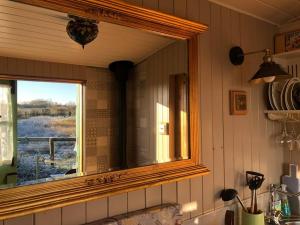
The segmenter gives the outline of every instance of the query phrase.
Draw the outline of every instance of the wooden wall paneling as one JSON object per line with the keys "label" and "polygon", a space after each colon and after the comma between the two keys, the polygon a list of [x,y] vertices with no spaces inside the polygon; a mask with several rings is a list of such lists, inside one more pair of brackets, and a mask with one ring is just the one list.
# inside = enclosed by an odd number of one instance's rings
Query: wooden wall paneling
{"label": "wooden wall paneling", "polygon": [[155,10],[157,10],[159,5],[159,0],[142,0],[143,2],[143,7],[148,8]]}
{"label": "wooden wall paneling", "polygon": [[186,18],[186,12],[187,0],[174,0],[174,15],[182,18]]}
{"label": "wooden wall paneling", "polygon": [[62,225],[62,209],[60,208],[55,208],[57,209],[52,209],[44,212],[40,212],[35,214],[35,221],[34,225]]}
{"label": "wooden wall paneling", "polygon": [[[243,191],[242,186],[244,179],[243,170],[244,172],[243,163],[243,156],[241,139],[242,139],[240,130],[241,128],[241,117],[237,116],[231,116],[233,123],[233,129],[232,133],[233,137],[233,165],[234,169],[233,173],[234,183],[234,187],[239,193],[242,198],[243,196]],[[241,45],[241,35],[240,14],[231,10],[231,17],[232,29],[231,33],[232,37],[232,45]],[[232,79],[232,88],[236,89],[240,89],[242,85],[242,78],[241,67],[235,66],[231,65],[233,81]]]}
{"label": "wooden wall paneling", "polygon": [[[201,114],[201,141],[202,139],[201,148],[201,155],[202,163],[206,165],[210,170],[213,170],[214,161],[213,160],[213,140],[212,117],[212,98],[213,94],[212,87],[212,71],[211,62],[212,58],[211,47],[213,44],[211,40],[212,32],[211,28],[206,32],[199,36],[199,56],[200,64],[199,68],[200,76],[200,96],[201,106],[202,106],[200,110]],[[214,209],[214,195],[213,182],[214,172],[212,171],[211,173],[203,177],[203,195],[202,202],[203,212],[207,212]],[[210,28],[211,22],[211,17],[210,13],[211,9],[211,4],[206,0],[200,0],[200,20],[207,24]]]}
{"label": "wooden wall paneling", "polygon": [[131,212],[137,210],[144,209],[146,206],[146,198],[145,189],[140,189],[142,190],[133,191],[128,193],[128,212]]}
{"label": "wooden wall paneling", "polygon": [[163,184],[162,187],[162,203],[176,203],[177,201],[177,183],[175,182],[171,183]]}
{"label": "wooden wall paneling", "polygon": [[142,6],[143,2],[143,0],[123,0],[126,2],[134,5],[141,6]]}
{"label": "wooden wall paneling", "polygon": [[224,206],[224,202],[219,198],[219,194],[222,189],[224,189],[224,159],[223,136],[223,89],[222,65],[223,59],[220,54],[221,47],[222,49],[220,32],[221,28],[221,7],[212,3],[211,16],[212,20],[210,25],[212,34],[211,38],[212,40],[212,44],[211,49],[212,53],[211,58],[212,56],[212,77],[213,93],[212,98],[213,130],[213,142],[214,164],[213,170],[214,176],[214,186],[215,208],[218,208]]}
{"label": "wooden wall paneling", "polygon": [[0,221],[0,225],[3,225],[5,223],[2,221]]}
{"label": "wooden wall paneling", "polygon": [[[191,218],[201,215],[203,211],[203,201],[202,203],[203,197],[203,178],[201,177],[196,177],[198,178],[193,178],[190,180],[191,190],[191,204],[195,204],[195,208],[191,210]],[[187,1],[187,18],[199,22],[201,21],[200,16],[201,12],[200,5],[206,3],[202,3],[205,1],[189,1],[191,0]],[[198,84],[200,88],[200,94],[201,92],[201,57],[198,57]],[[202,52],[201,45],[201,38],[199,34],[198,39],[198,55],[200,55],[201,50]],[[199,157],[201,160],[202,158],[201,153]],[[201,135],[199,131],[200,137],[199,135],[199,139],[201,139]],[[200,123],[198,127],[201,127]]]}
{"label": "wooden wall paneling", "polygon": [[160,205],[162,202],[162,191],[161,184],[160,186],[150,187],[151,188],[146,188],[146,208],[152,207],[153,206]]}
{"label": "wooden wall paneling", "polygon": [[87,223],[98,220],[108,217],[108,198],[103,198],[101,199],[90,201],[86,203],[87,219]]}
{"label": "wooden wall paneling", "polygon": [[[251,94],[253,90],[253,84],[250,84],[249,81],[252,77],[258,67],[259,63],[256,62],[256,56],[249,59],[245,65],[247,65],[248,70],[243,70],[243,83],[242,89],[247,92],[248,100],[248,104],[249,108],[247,114],[243,116],[242,127],[242,147],[244,154],[244,187],[245,185],[244,192],[244,198],[247,198],[251,196],[251,193],[249,189],[246,184],[245,172],[249,170],[253,170],[253,163],[252,165],[254,155],[252,151],[252,124],[253,124],[251,120],[253,111],[252,108],[253,103],[253,99]],[[247,45],[247,49],[255,49],[257,48],[255,38],[256,25],[254,20],[252,17],[251,20],[247,22],[247,27],[248,25],[247,32],[249,41]]]}
{"label": "wooden wall paneling", "polygon": [[121,214],[129,212],[128,211],[128,197],[127,193],[124,193],[109,197],[108,214],[109,218],[110,217]]}
{"label": "wooden wall paneling", "polygon": [[200,14],[199,9],[200,1],[198,0],[187,0],[187,16],[186,14],[187,19],[194,21],[198,21],[199,23],[199,15],[200,17],[199,12]]}
{"label": "wooden wall paneling", "polygon": [[79,203],[81,204],[77,204],[68,206],[62,208],[62,225],[78,225],[86,223],[86,204],[84,203]]}
{"label": "wooden wall paneling", "polygon": [[195,206],[191,211],[191,218],[197,217],[197,216],[201,215],[203,211],[203,207],[202,200],[203,198],[202,193],[203,189],[202,182],[203,182],[202,177],[195,177],[197,178],[193,178],[190,180],[191,190],[191,203],[195,205]]}
{"label": "wooden wall paneling", "polygon": [[177,184],[177,199],[178,203],[182,205],[182,210],[183,214],[182,219],[185,220],[190,219],[191,215],[190,210],[191,212],[191,205],[190,184],[190,180],[188,179],[186,180],[178,181]]}
{"label": "wooden wall paneling", "polygon": [[233,22],[231,16],[231,11],[223,7],[221,11],[222,22],[221,26],[222,28],[221,32],[222,42],[222,47],[220,50],[220,54],[222,55],[223,61],[222,71],[223,75],[223,115],[224,125],[223,129],[224,137],[224,179],[225,183],[224,184],[225,188],[234,188],[234,170],[233,139],[233,119],[229,112],[229,92],[233,87],[234,80],[236,77],[232,73],[233,67],[228,59],[228,53],[229,49],[233,46],[232,41],[232,24]]}
{"label": "wooden wall paneling", "polygon": [[[281,129],[276,126],[280,123],[267,120],[265,115],[263,112],[266,108],[263,92],[263,87],[261,87],[260,104],[260,115],[262,119],[264,118],[267,122],[267,126],[265,138],[267,147],[266,150],[270,158],[268,159],[275,163],[268,164],[269,183],[280,183],[280,178],[279,174],[282,175],[283,155],[283,151],[280,151],[278,144],[275,143],[275,136],[281,132]],[[270,26],[266,23],[261,21],[257,21],[257,26],[264,28],[262,32],[262,42],[261,42],[264,46],[264,48],[268,48],[272,49],[273,46],[270,40],[273,40],[273,35],[275,31],[274,27]],[[265,190],[268,189],[268,183],[266,187],[265,185]]]}
{"label": "wooden wall paneling", "polygon": [[26,215],[28,216],[23,216],[10,219],[4,221],[4,225],[21,225],[19,224],[26,225],[34,225],[34,216],[32,215]]}
{"label": "wooden wall paneling", "polygon": [[169,14],[172,14],[170,15],[174,14],[174,0],[160,0],[159,3],[159,11]]}

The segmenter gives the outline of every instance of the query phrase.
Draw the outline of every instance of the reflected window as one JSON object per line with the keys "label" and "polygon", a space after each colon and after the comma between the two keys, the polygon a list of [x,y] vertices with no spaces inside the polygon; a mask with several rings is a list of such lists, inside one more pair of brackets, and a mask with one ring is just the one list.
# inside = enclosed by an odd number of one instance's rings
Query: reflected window
{"label": "reflected window", "polygon": [[62,178],[71,174],[75,174],[81,172],[81,100],[82,84],[49,82],[27,81],[17,81],[0,81],[0,109],[1,113],[0,122],[0,171],[1,185],[16,184],[21,185],[40,182]]}

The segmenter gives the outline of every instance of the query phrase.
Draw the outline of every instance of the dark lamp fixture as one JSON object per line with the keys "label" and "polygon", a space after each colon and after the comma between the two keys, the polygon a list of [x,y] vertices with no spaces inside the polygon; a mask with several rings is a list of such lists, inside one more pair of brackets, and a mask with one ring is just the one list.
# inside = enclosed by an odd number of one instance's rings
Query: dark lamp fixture
{"label": "dark lamp fixture", "polygon": [[238,46],[231,48],[229,54],[230,60],[233,65],[241,65],[244,61],[244,57],[247,55],[255,54],[260,53],[265,53],[264,57],[263,58],[263,63],[261,64],[259,69],[251,79],[250,82],[255,84],[262,83],[267,83],[272,82],[276,79],[284,79],[291,78],[292,76],[283,70],[280,65],[274,62],[273,59],[270,49],[264,49],[262,50],[245,53],[244,54],[243,50]]}
{"label": "dark lamp fixture", "polygon": [[67,25],[66,30],[70,38],[74,41],[78,43],[84,48],[85,45],[91,42],[97,37],[98,33],[98,25],[96,21],[76,16],[69,15],[70,20]]}

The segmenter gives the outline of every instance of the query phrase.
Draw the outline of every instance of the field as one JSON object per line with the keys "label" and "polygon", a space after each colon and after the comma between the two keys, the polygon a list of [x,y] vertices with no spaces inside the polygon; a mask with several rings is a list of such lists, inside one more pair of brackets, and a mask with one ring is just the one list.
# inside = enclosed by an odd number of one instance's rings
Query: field
{"label": "field", "polygon": [[[17,166],[18,182],[19,184],[37,179],[48,178],[52,175],[63,174],[76,166],[76,158],[75,141],[65,141],[55,142],[55,160],[50,162],[49,145],[48,141],[37,142],[26,139],[32,137],[76,137],[75,107],[65,106],[61,105],[59,106],[51,104],[44,105],[43,107],[35,105],[30,107],[29,104],[25,107],[18,107],[18,114],[17,135],[19,139],[17,149]],[[55,114],[56,108],[64,109]]]}

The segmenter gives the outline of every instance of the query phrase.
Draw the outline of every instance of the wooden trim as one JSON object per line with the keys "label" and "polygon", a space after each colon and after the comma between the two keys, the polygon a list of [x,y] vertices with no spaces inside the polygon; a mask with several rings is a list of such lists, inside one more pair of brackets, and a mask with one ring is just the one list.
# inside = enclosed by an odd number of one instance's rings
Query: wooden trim
{"label": "wooden trim", "polygon": [[200,94],[199,87],[200,85],[198,81],[198,50],[197,35],[195,35],[189,39],[188,49],[189,55],[188,53],[189,65],[189,127],[190,145],[191,158],[196,164],[200,162],[200,142],[201,144],[200,137],[200,103],[199,92]]}
{"label": "wooden trim", "polygon": [[117,0],[13,0],[15,1],[50,9],[71,14],[85,17],[99,21],[109,22],[130,27],[154,32],[159,34],[176,38],[186,39],[192,36],[207,30],[207,26],[199,23],[190,21],[152,10],[136,6]]}
{"label": "wooden trim", "polygon": [[[198,55],[197,40],[198,34],[206,30],[207,26],[154,11],[130,5],[126,3],[116,0],[16,0],[16,1],[55,10],[99,20],[145,30],[180,39],[188,40],[189,76],[189,143],[191,159],[158,164],[119,171],[92,175],[88,175],[69,179],[33,185],[2,190],[0,192],[0,220],[33,213],[95,199],[116,194],[135,190],[193,177],[207,174],[209,171],[206,167],[200,164],[200,135],[199,131],[200,117],[200,108],[198,74]],[[35,80],[40,80],[44,78],[29,76],[16,76],[2,75],[0,78]],[[58,78],[43,79],[46,81],[69,82],[75,83],[77,80],[66,80]],[[85,81],[77,81],[81,83]]]}
{"label": "wooden trim", "polygon": [[80,84],[85,85],[87,81],[88,80],[71,79],[67,79],[59,77],[44,77],[40,76],[40,77],[35,76],[19,75],[4,74],[0,74],[0,80],[18,80],[33,81],[52,82],[63,83],[67,83]]}

